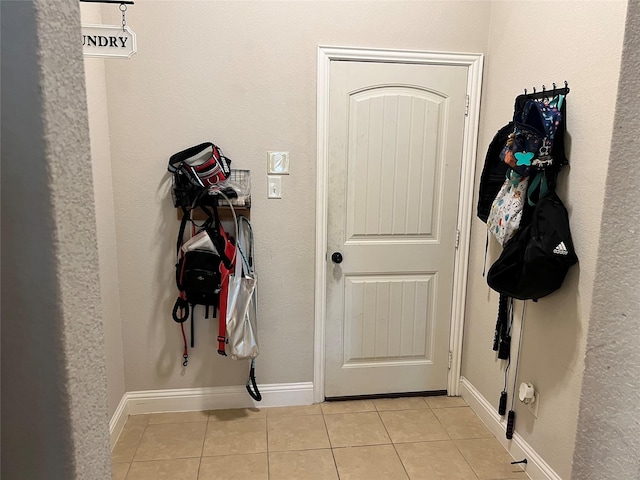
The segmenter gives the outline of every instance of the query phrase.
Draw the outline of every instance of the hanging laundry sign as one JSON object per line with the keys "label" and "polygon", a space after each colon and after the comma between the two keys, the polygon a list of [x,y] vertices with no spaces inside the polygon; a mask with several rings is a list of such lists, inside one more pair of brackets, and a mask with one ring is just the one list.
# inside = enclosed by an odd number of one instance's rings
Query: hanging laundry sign
{"label": "hanging laundry sign", "polygon": [[95,57],[129,58],[137,52],[136,37],[135,33],[127,26],[107,25],[82,25],[82,38],[83,52],[84,56]]}

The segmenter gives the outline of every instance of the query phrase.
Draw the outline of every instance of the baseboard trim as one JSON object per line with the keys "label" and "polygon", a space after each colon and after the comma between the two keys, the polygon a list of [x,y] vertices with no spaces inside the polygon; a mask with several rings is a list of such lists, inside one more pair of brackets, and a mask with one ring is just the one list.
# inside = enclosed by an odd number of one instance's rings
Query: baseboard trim
{"label": "baseboard trim", "polygon": [[314,392],[312,381],[295,383],[258,385],[262,396],[262,402],[257,402],[250,397],[244,386],[212,387],[125,392],[123,397],[110,422],[111,446],[113,448],[121,432],[128,415],[156,413],[210,410],[233,408],[269,407],[284,406],[307,405],[313,404]]}
{"label": "baseboard trim", "polygon": [[500,416],[494,406],[465,378],[461,377],[460,384],[461,388],[460,392],[463,398],[476,414],[486,425],[513,458],[519,460],[526,457],[528,461],[525,470],[532,480],[563,480],[543,459],[516,431],[511,441],[505,438],[506,418]]}
{"label": "baseboard trim", "polygon": [[122,431],[129,414],[129,409],[127,401],[126,392],[121,399],[109,423],[110,443],[111,451],[113,449]]}

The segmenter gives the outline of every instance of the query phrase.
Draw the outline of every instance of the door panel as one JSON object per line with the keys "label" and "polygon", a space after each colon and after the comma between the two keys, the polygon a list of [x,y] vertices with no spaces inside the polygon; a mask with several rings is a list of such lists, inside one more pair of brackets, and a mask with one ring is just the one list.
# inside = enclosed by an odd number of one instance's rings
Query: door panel
{"label": "door panel", "polygon": [[[458,188],[462,150],[467,67],[345,61],[332,61],[330,69],[328,250],[325,393],[328,397],[354,395],[446,389]],[[342,251],[344,261],[337,265],[330,261],[332,251]]]}
{"label": "door panel", "polygon": [[408,362],[421,363],[431,360],[433,333],[433,312],[428,311],[433,297],[435,281],[432,275],[393,275],[357,276],[345,276],[345,333],[343,366],[370,364],[382,364],[389,365]]}
{"label": "door panel", "polygon": [[[439,141],[443,130],[441,123],[443,119],[442,106],[446,99],[439,95],[406,87],[378,87],[350,96],[349,118],[350,122],[349,151],[355,153],[348,158],[348,177],[352,183],[348,186],[347,220],[347,239],[384,235],[396,236],[433,234],[434,228],[434,213],[439,212],[438,197],[433,197],[441,182],[440,173],[436,171],[437,162],[425,163],[422,158],[437,158]],[[358,181],[361,174],[367,181]]]}

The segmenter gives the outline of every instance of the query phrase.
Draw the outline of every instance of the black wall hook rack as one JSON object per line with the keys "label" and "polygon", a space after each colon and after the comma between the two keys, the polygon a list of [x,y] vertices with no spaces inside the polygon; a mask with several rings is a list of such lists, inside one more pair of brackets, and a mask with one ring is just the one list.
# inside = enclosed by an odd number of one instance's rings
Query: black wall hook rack
{"label": "black wall hook rack", "polygon": [[558,88],[555,83],[552,82],[553,88],[547,90],[545,85],[542,85],[542,90],[537,92],[536,87],[533,87],[533,93],[529,93],[525,87],[524,91],[524,95],[529,98],[536,99],[552,98],[558,95],[567,95],[570,91],[567,81],[564,81],[564,87]]}
{"label": "black wall hook rack", "polygon": [[127,0],[79,0],[80,2],[93,3],[115,4],[118,5],[122,4],[127,5],[133,5],[135,1]]}

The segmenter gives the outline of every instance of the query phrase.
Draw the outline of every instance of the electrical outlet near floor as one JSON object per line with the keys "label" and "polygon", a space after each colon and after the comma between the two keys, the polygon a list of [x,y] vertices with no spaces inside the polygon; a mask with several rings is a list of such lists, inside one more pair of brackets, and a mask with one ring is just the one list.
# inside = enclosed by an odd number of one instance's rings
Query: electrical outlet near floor
{"label": "electrical outlet near floor", "polygon": [[534,397],[535,401],[526,405],[527,410],[537,419],[538,417],[538,412],[540,401],[540,396],[538,391],[534,391]]}

